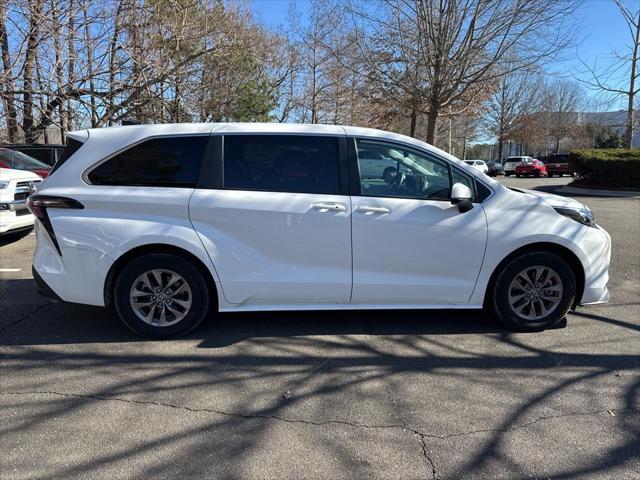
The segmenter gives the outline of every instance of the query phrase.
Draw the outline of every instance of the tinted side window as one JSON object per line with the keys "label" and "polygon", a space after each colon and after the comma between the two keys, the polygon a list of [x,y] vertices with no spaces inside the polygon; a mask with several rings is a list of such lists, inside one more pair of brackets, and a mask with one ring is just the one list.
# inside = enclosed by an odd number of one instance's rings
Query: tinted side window
{"label": "tinted side window", "polygon": [[477,199],[477,201],[482,202],[488,198],[491,194],[492,193],[490,189],[480,182],[476,181]]}
{"label": "tinted side window", "polygon": [[108,160],[89,173],[88,178],[91,183],[97,185],[159,186],[168,187],[195,187],[198,179],[205,149],[208,141],[209,136],[197,136],[189,137],[169,137],[150,139],[132,147]]}
{"label": "tinted side window", "polygon": [[282,192],[340,194],[338,139],[334,137],[311,136],[269,135],[233,135],[224,137],[224,188],[235,189]]}

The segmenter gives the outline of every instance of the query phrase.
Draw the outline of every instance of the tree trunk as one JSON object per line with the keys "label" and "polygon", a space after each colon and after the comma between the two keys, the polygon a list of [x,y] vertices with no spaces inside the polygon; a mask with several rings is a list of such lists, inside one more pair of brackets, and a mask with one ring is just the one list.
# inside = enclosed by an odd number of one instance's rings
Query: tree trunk
{"label": "tree trunk", "polygon": [[7,132],[9,142],[17,142],[18,138],[18,133],[17,112],[15,104],[15,100],[13,91],[14,83],[11,67],[11,63],[6,25],[5,21],[6,17],[6,5],[3,0],[0,4],[0,45],[2,57],[3,70],[2,83],[4,87],[1,92],[5,111],[7,118]]}
{"label": "tree trunk", "polygon": [[[62,95],[62,92],[65,88],[63,70],[63,63],[61,41],[61,36],[62,26],[60,20],[60,13],[58,9],[58,5],[56,0],[52,0],[51,5],[51,14],[54,27],[53,37],[54,43],[55,65],[55,71],[58,95]],[[58,111],[59,115],[59,122],[61,143],[65,143],[65,135],[68,130],[67,119],[64,102],[60,102]]]}
{"label": "tree trunk", "polygon": [[87,2],[85,1],[83,5],[84,38],[86,51],[88,75],[90,95],[90,103],[91,125],[93,129],[95,127],[98,119],[98,115],[96,105],[95,89],[93,64],[94,60],[94,52],[89,25],[88,10]]}
{"label": "tree trunk", "polygon": [[[117,61],[118,39],[120,33],[121,23],[120,17],[123,6],[124,0],[119,0],[114,17],[114,25],[109,47],[109,78],[108,85],[109,91],[107,100],[108,112],[115,112],[115,97],[114,93],[116,88],[116,73],[118,70]],[[107,120],[109,126],[113,125],[112,113]]]}
{"label": "tree trunk", "polygon": [[430,100],[429,105],[429,112],[427,124],[426,141],[428,143],[435,146],[436,138],[437,126],[437,122],[440,108],[440,104],[438,96],[436,87],[432,86],[433,90]]}
{"label": "tree trunk", "polygon": [[426,141],[428,143],[435,146],[436,136],[437,123],[438,113],[438,108],[440,107],[435,107],[432,105],[429,113],[427,122]]}
{"label": "tree trunk", "polygon": [[640,42],[640,13],[637,20],[635,36],[635,41],[631,61],[631,68],[629,89],[628,98],[628,104],[626,124],[625,145],[626,149],[632,149],[633,133],[633,121],[634,109],[635,87],[635,79],[637,70],[638,50]]}
{"label": "tree trunk", "polygon": [[[75,55],[76,56],[74,43],[75,39],[74,29],[75,11],[75,0],[69,0],[68,8],[69,16],[67,28],[67,54],[68,58],[67,75],[67,88],[74,88]],[[67,96],[66,101],[63,98],[61,104],[66,102],[66,110],[65,133],[71,129],[73,124],[73,108],[71,104],[71,100]]]}
{"label": "tree trunk", "polygon": [[417,111],[415,107],[413,107],[411,112],[410,121],[410,136],[415,138],[415,134],[417,122]]}
{"label": "tree trunk", "polygon": [[33,90],[35,59],[36,50],[38,45],[38,29],[42,7],[42,0],[33,0],[30,2],[29,23],[29,30],[27,38],[23,71],[23,129],[26,143],[35,143],[39,135],[36,129],[33,114],[34,107]]}

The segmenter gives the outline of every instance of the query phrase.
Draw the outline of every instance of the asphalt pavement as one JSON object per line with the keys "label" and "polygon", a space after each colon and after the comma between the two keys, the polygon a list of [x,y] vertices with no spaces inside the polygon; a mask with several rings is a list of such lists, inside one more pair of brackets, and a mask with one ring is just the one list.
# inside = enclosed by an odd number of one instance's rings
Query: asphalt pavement
{"label": "asphalt pavement", "polygon": [[[138,339],[100,308],[50,302],[35,294],[30,268],[35,236],[0,240],[0,479],[145,478],[354,479],[358,478],[439,479],[478,478],[591,478],[640,479],[640,199],[581,197],[612,236],[611,301],[607,306],[584,307],[568,315],[566,325],[539,333],[513,334],[481,312],[409,311],[224,314],[212,319],[185,339],[161,342]],[[502,179],[508,185],[553,191],[570,180],[566,179]]]}

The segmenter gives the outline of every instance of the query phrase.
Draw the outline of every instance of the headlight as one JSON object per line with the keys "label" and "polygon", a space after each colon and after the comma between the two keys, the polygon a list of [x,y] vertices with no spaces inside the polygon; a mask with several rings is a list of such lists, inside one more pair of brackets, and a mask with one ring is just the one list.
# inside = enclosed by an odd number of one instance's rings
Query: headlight
{"label": "headlight", "polygon": [[6,181],[0,180],[0,190],[4,189],[8,186],[10,182],[8,181]]}
{"label": "headlight", "polygon": [[572,219],[586,226],[593,227],[597,226],[595,225],[593,213],[587,208],[580,208],[558,207],[554,207],[555,211],[560,214],[567,217]]}

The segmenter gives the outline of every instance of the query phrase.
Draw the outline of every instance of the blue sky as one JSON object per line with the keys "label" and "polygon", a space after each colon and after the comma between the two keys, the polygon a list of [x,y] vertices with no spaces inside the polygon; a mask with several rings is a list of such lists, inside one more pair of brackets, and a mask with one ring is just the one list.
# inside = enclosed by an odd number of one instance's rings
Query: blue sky
{"label": "blue sky", "polygon": [[[598,67],[604,67],[611,62],[611,51],[616,49],[621,52],[630,42],[628,29],[612,0],[586,0],[579,11],[575,11],[576,19],[581,22],[576,46],[565,52],[562,58],[548,65],[548,70],[557,75],[580,79],[590,79],[590,75],[578,59],[578,57],[591,66],[597,60]],[[261,20],[267,25],[274,28],[280,25],[286,25],[287,19],[287,12],[292,0],[251,0],[256,17]],[[310,0],[295,0],[298,10],[304,17],[310,5]],[[628,0],[630,5],[633,1],[639,0]],[[616,108],[617,104],[609,107]]]}

